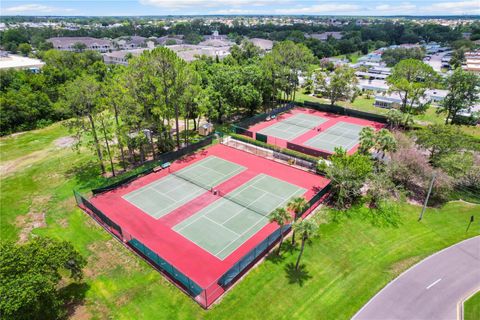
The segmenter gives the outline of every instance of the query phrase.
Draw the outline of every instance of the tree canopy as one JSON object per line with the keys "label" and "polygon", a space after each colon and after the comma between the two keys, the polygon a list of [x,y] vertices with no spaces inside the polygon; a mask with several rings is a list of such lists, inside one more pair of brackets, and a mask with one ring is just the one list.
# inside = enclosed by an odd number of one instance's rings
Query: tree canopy
{"label": "tree canopy", "polygon": [[66,311],[61,291],[65,284],[59,285],[63,277],[76,281],[82,280],[82,269],[87,262],[73,247],[70,243],[47,238],[38,237],[24,245],[18,245],[8,242],[1,242],[0,247],[0,294],[2,298],[0,302],[0,311],[3,319],[57,319],[65,316]]}

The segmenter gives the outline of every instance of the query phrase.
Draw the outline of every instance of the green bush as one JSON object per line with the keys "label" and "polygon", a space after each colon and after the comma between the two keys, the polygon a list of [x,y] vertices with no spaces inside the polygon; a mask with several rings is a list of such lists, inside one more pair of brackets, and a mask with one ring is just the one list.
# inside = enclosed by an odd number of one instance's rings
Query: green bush
{"label": "green bush", "polygon": [[315,157],[303,154],[303,153],[295,151],[285,148],[283,148],[273,145],[256,140],[242,135],[231,133],[230,135],[237,140],[261,147],[288,155],[316,164],[320,159],[320,158]]}

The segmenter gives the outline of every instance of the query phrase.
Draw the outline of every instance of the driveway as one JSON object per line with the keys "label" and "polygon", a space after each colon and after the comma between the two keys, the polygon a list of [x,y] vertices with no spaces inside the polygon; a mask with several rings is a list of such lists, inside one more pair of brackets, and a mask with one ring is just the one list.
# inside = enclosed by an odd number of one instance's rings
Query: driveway
{"label": "driveway", "polygon": [[390,283],[368,302],[353,318],[357,320],[389,320],[393,319],[418,320],[452,320],[457,319],[457,303],[471,293],[480,289],[480,235],[445,249],[425,259],[402,274]]}

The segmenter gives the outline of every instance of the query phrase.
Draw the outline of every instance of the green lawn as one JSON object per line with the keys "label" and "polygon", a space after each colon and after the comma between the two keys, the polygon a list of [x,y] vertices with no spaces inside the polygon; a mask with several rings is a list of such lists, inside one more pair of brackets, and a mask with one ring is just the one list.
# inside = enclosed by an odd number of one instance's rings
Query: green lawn
{"label": "green lawn", "polygon": [[349,54],[347,54],[335,56],[333,58],[343,59],[347,59],[347,56],[350,56],[351,60],[351,63],[357,63],[359,58],[363,56],[363,54],[359,51]]}
{"label": "green lawn", "polygon": [[480,291],[478,291],[464,303],[464,320],[476,320],[480,319]]}
{"label": "green lawn", "polygon": [[[462,202],[451,202],[441,208],[429,209],[421,223],[416,222],[420,207],[400,203],[400,215],[397,220],[398,226],[390,226],[385,218],[371,214],[366,208],[354,208],[333,221],[331,212],[323,212],[316,217],[323,222],[318,235],[306,248],[302,272],[296,273],[290,270],[298,252],[298,247],[291,252],[285,251],[282,259],[267,259],[244,278],[211,310],[205,311],[148,265],[122,246],[75,206],[72,189],[88,190],[98,179],[98,169],[91,152],[77,153],[70,148],[58,148],[55,139],[67,135],[65,128],[57,124],[50,127],[10,137],[0,139],[2,150],[0,162],[2,172],[0,188],[1,216],[0,232],[2,240],[16,240],[32,227],[31,220],[45,212],[46,226],[32,229],[33,234],[69,240],[89,260],[85,271],[84,304],[78,307],[77,314],[83,317],[125,319],[139,318],[148,319],[327,319],[348,319],[380,289],[401,272],[424,257],[461,240],[479,234],[480,206]],[[469,231],[465,231],[469,217],[474,214],[478,216]]]}

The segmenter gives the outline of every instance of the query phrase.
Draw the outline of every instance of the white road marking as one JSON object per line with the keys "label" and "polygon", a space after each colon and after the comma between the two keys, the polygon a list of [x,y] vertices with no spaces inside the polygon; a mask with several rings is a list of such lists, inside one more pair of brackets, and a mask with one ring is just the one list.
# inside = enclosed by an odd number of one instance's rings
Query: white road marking
{"label": "white road marking", "polygon": [[438,279],[427,287],[425,288],[428,290],[442,280],[440,277],[439,279]]}

